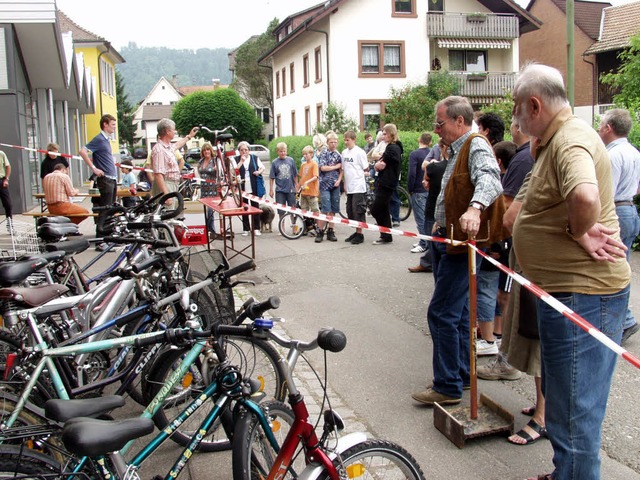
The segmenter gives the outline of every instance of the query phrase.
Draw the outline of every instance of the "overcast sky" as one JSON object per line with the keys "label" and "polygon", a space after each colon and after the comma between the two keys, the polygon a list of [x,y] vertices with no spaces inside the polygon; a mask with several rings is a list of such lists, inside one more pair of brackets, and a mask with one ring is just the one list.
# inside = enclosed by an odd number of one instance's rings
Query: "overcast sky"
{"label": "overcast sky", "polygon": [[[200,48],[236,48],[252,35],[263,33],[272,19],[276,17],[281,21],[288,16],[311,6],[319,4],[322,0],[232,0],[228,1],[200,0],[184,2],[176,1],[172,2],[140,0],[107,0],[101,3],[89,0],[56,0],[58,8],[80,26],[109,41],[117,49],[127,45],[131,40],[141,47]],[[628,3],[632,0],[608,0],[615,5]],[[518,4],[526,6],[529,0],[516,0]]]}

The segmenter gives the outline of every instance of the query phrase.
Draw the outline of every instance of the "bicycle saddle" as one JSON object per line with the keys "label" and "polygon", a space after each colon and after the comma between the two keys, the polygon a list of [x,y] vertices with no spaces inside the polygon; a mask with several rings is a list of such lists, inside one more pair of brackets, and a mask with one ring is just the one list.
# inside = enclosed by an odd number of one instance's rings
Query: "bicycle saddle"
{"label": "bicycle saddle", "polygon": [[115,408],[121,407],[125,405],[125,401],[123,397],[118,395],[110,395],[97,398],[75,399],[71,400],[67,399],[51,399],[46,402],[44,408],[46,418],[59,422],[65,422],[73,418],[80,417],[91,417],[106,413]]}
{"label": "bicycle saddle", "polygon": [[9,287],[24,281],[27,277],[46,266],[50,262],[46,259],[41,257],[40,258],[0,264],[0,286],[5,287]]}
{"label": "bicycle saddle", "polygon": [[54,262],[60,260],[66,256],[66,252],[62,251],[53,251],[51,252],[43,253],[28,255],[21,257],[21,260],[32,260],[43,259],[49,262]]}
{"label": "bicycle saddle", "polygon": [[43,305],[48,302],[65,294],[69,291],[68,287],[58,284],[48,284],[25,288],[25,287],[0,288],[0,300],[11,300],[23,303],[29,307],[34,307]]}
{"label": "bicycle saddle", "polygon": [[217,136],[217,140],[224,143],[225,142],[227,142],[233,139],[233,135],[228,133],[222,133]]}
{"label": "bicycle saddle", "polygon": [[68,451],[76,455],[94,457],[100,456],[120,450],[129,441],[143,436],[153,432],[154,427],[153,420],[146,418],[136,418],[119,421],[104,421],[79,416],[66,422],[63,429],[62,440]]}
{"label": "bicycle saddle", "polygon": [[70,235],[80,235],[79,230],[77,225],[71,223],[67,224],[54,224],[46,223],[39,227],[37,232],[39,238],[46,242],[55,242],[61,239],[62,237]]}
{"label": "bicycle saddle", "polygon": [[37,226],[40,226],[46,223],[51,223],[60,224],[71,223],[71,221],[68,217],[62,216],[53,216],[49,217],[42,217],[37,219]]}
{"label": "bicycle saddle", "polygon": [[47,252],[62,252],[67,254],[71,254],[80,253],[88,249],[90,245],[89,241],[85,238],[79,238],[53,243],[48,243],[44,246]]}

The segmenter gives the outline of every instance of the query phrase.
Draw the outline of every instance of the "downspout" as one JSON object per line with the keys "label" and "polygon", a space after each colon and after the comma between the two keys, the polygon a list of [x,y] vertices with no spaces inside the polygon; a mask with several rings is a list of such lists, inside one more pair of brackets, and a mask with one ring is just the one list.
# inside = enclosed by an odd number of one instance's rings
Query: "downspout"
{"label": "downspout", "polygon": [[99,89],[100,111],[100,116],[104,115],[103,109],[102,88],[102,80],[101,75],[100,60],[102,56],[108,52],[108,48],[106,51],[100,53],[97,59],[98,74],[99,82]]}
{"label": "downspout", "polygon": [[309,21],[305,22],[305,30],[320,33],[325,35],[326,62],[327,78],[327,104],[331,103],[330,92],[330,63],[328,58],[329,56],[329,36],[328,32],[320,30],[314,29],[308,27]]}
{"label": "downspout", "polygon": [[596,95],[598,84],[597,78],[597,74],[595,68],[596,68],[595,64],[587,60],[586,59],[584,53],[582,56],[582,60],[586,63],[590,64],[592,67],[592,83],[593,81],[592,88],[592,125],[594,125],[595,119],[595,107],[597,100],[597,95]]}
{"label": "downspout", "polygon": [[55,127],[54,103],[52,89],[47,89],[48,99],[49,114],[51,141],[58,143],[57,142],[57,133]]}

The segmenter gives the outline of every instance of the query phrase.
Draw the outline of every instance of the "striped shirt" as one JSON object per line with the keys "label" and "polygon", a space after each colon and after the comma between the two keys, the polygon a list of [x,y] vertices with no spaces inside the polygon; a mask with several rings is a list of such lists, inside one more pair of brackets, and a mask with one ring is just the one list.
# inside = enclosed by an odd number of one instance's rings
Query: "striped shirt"
{"label": "striped shirt", "polygon": [[173,145],[164,144],[163,142],[158,141],[152,150],[152,168],[155,174],[162,174],[166,181],[180,182],[180,171],[174,150]]}
{"label": "striped shirt", "polygon": [[[499,197],[503,190],[500,179],[500,170],[490,145],[484,140],[476,137],[472,142],[469,154],[469,172],[471,181],[475,188],[473,196],[469,203],[478,202],[485,207],[489,206]],[[446,227],[446,220],[444,200],[446,187],[455,167],[458,155],[463,145],[473,131],[469,131],[453,142],[450,147],[450,158],[442,180],[441,190],[436,202],[435,219],[438,225]]]}
{"label": "striped shirt", "polygon": [[48,205],[59,203],[70,203],[70,197],[78,194],[78,190],[73,187],[69,176],[64,172],[57,170],[45,176],[43,180],[43,187],[45,196],[45,200]]}

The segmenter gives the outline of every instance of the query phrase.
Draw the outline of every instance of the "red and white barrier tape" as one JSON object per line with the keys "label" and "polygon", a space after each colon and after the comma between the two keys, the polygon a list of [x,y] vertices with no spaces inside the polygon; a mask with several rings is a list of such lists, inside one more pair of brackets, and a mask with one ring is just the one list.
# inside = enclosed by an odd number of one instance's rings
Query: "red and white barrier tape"
{"label": "red and white barrier tape", "polygon": [[50,154],[67,158],[77,159],[83,161],[82,157],[63,153],[57,152],[48,151],[43,149],[38,149],[9,144],[1,143],[0,142],[0,146],[8,147],[26,151],[30,151],[40,153],[46,154]]}
{"label": "red and white barrier tape", "polygon": [[[613,351],[635,367],[640,369],[640,360],[624,348],[616,343],[592,325],[582,317],[567,307],[548,293],[522,276],[483,252],[474,245],[469,244],[469,246],[487,260],[536,296],[588,333],[597,340]],[[343,224],[353,227],[395,235],[422,239],[430,241],[460,245],[467,244],[467,242],[459,241],[388,228],[336,217],[329,217],[323,214],[307,211],[299,208],[282,205],[270,200],[249,194],[243,193],[243,197],[254,201],[258,203],[272,205],[278,209],[308,217],[330,222]]]}

